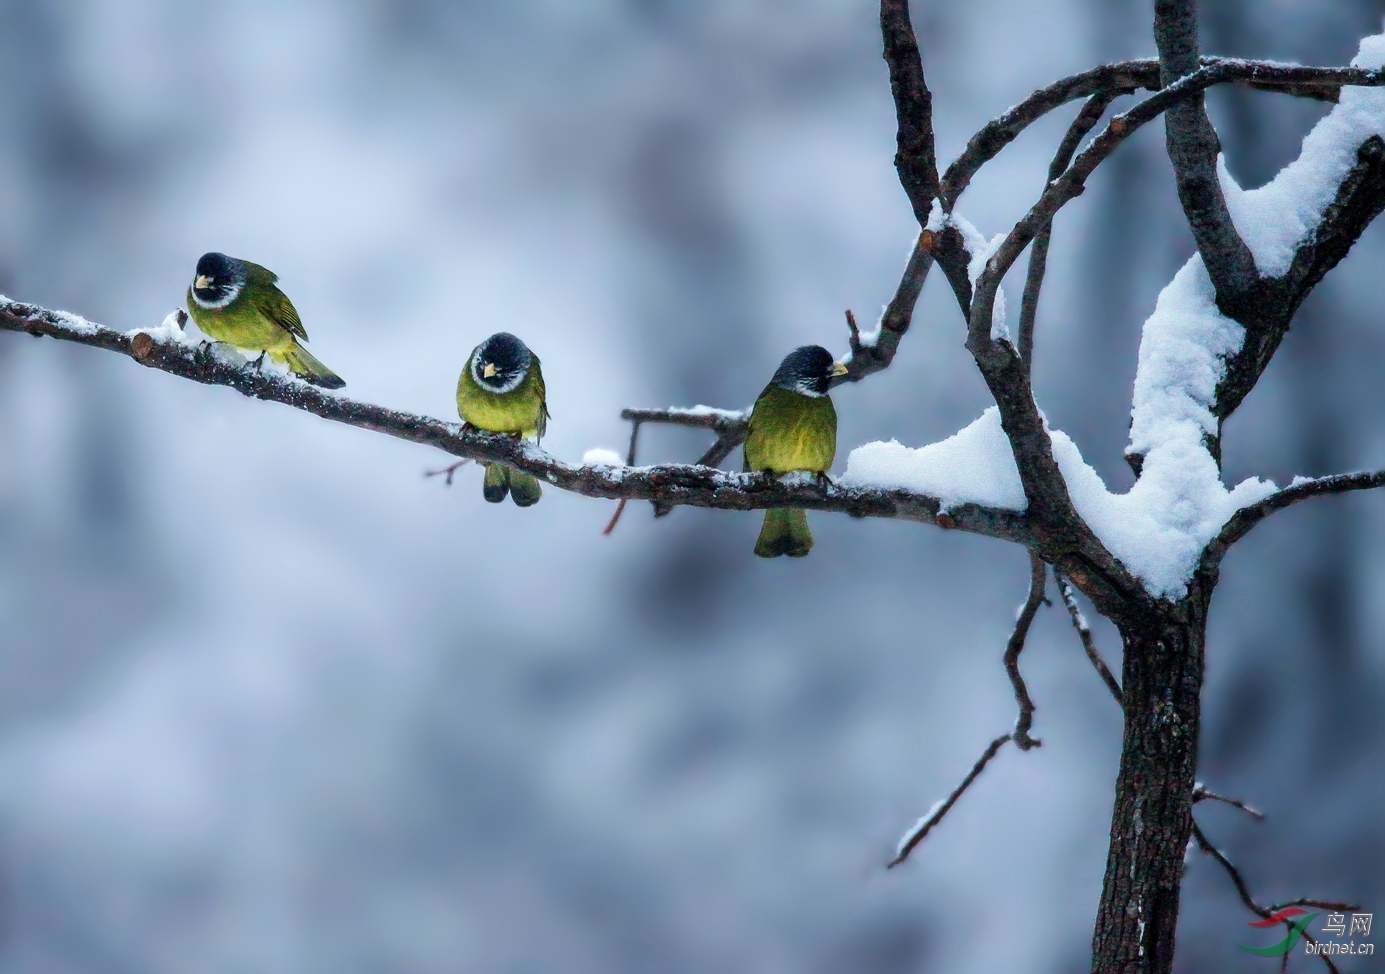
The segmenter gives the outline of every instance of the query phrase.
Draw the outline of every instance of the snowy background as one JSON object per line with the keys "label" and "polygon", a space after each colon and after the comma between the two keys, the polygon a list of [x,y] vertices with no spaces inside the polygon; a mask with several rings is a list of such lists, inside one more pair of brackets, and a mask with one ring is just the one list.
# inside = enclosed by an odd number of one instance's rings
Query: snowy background
{"label": "snowy background", "polygon": [[[658,523],[633,506],[612,538],[599,535],[613,505],[550,492],[536,509],[484,505],[474,470],[449,489],[422,474],[444,460],[421,448],[145,370],[105,353],[0,333],[0,972],[934,972],[1084,970],[1104,857],[1121,722],[1058,608],[1042,611],[1024,658],[1044,748],[1004,753],[907,865],[884,871],[898,837],[1014,718],[1000,656],[1029,571],[1018,548],[916,526],[816,516],[817,549],[805,561],[751,557],[759,515],[680,510]],[[572,460],[592,446],[625,448],[621,406],[748,405],[788,348],[812,341],[845,352],[844,308],[868,322],[892,294],[916,228],[893,171],[894,123],[874,4],[863,0],[511,0],[282,0],[204,5],[177,0],[0,0],[0,291],[122,328],[157,325],[181,300],[198,254],[216,248],[277,270],[321,356],[360,398],[451,418],[456,374],[474,343],[504,327],[542,355],[554,419],[545,446]],[[1211,626],[1201,778],[1269,813],[1262,825],[1220,805],[1197,813],[1265,902],[1306,894],[1384,905],[1385,498],[1368,494],[1301,505],[1254,532],[1227,560]],[[1156,124],[1121,149],[1059,218],[1035,357],[1040,404],[1115,490],[1131,483],[1123,459],[1140,323],[1191,250]],[[1267,376],[1226,430],[1226,481],[1385,466],[1379,225],[1305,305]],[[1104,60],[1152,54],[1148,2],[916,3],[944,161],[986,120],[1047,81]],[[841,471],[847,448],[882,437],[917,446],[951,435],[989,405],[942,275],[933,275],[893,368],[839,393]],[[1344,64],[1379,26],[1380,0],[1206,0],[1204,48],[1219,53]],[[1249,188],[1291,160],[1323,105],[1237,90],[1212,97],[1232,173]],[[1261,971],[1268,963],[1230,947],[1248,919],[1221,873],[1198,855],[1184,887],[1182,969]],[[1034,198],[1069,109],[1028,132],[976,181],[961,209],[987,235],[1005,228]],[[643,458],[691,460],[707,441],[692,430],[646,430]],[[1100,648],[1116,663],[1115,634],[1099,626]]]}

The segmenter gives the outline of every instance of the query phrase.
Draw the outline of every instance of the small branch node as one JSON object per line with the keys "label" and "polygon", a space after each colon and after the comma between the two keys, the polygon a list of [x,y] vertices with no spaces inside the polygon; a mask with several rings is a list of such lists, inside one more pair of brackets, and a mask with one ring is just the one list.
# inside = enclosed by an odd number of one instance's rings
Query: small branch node
{"label": "small branch node", "polygon": [[141,332],[132,337],[130,345],[130,354],[137,361],[144,363],[153,353],[155,342],[148,334]]}
{"label": "small branch node", "polygon": [[452,486],[455,472],[461,467],[471,462],[471,458],[465,458],[439,470],[431,470],[424,473],[425,478],[430,478],[436,476],[445,476],[444,482],[447,487]]}

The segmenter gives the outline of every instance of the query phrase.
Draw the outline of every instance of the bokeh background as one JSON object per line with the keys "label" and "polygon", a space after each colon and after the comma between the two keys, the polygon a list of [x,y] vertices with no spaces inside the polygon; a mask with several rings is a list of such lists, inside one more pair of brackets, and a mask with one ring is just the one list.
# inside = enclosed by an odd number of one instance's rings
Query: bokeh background
{"label": "bokeh background", "polygon": [[[150,371],[106,353],[0,333],[0,972],[960,972],[1085,970],[1104,857],[1121,722],[1058,607],[1042,611],[1024,658],[1044,748],[1003,754],[904,868],[883,870],[898,837],[1014,718],[1000,655],[1028,576],[1022,550],[908,524],[815,517],[818,548],[804,562],[750,557],[759,515],[683,510],[660,522],[633,506],[612,538],[599,534],[614,505],[550,492],[536,509],[484,505],[474,468],[450,488],[422,474],[446,461],[418,447]],[[198,254],[215,248],[272,266],[302,313],[318,353],[360,398],[450,418],[456,374],[473,344],[502,327],[521,334],[543,358],[554,418],[545,446],[569,459],[596,445],[624,450],[623,405],[748,405],[786,349],[812,341],[845,352],[844,308],[869,321],[892,293],[916,228],[892,168],[894,121],[874,4],[865,0],[243,0],[0,0],[0,291],[123,328],[155,325],[180,302]],[[1210,636],[1201,777],[1269,813],[1264,824],[1221,806],[1197,809],[1206,831],[1239,862],[1261,902],[1314,894],[1384,907],[1385,498],[1368,495],[1303,504],[1259,529],[1226,560]],[[1140,323],[1193,246],[1178,211],[1158,125],[1117,153],[1059,219],[1039,328],[1036,381],[1041,404],[1111,483],[1130,483],[1122,458]],[[1385,467],[1380,265],[1385,229],[1377,225],[1304,307],[1271,370],[1226,431],[1227,478]],[[1152,51],[1148,0],[915,3],[944,160],[985,120],[1059,75]],[[943,280],[934,274],[893,368],[837,395],[841,451],[879,437],[919,445],[950,434],[988,405]],[[1205,48],[1220,53],[1342,64],[1380,23],[1380,0],[1206,0]],[[1235,90],[1211,99],[1234,174],[1256,186],[1289,160],[1323,105]],[[1181,970],[1263,971],[1271,962],[1235,950],[1249,917],[1214,864],[1193,854],[1182,904]],[[1013,222],[1034,197],[1070,109],[1033,128],[979,178],[959,208],[988,235]],[[647,429],[643,460],[691,460],[707,442],[695,431]],[[1100,648],[1116,663],[1115,633],[1099,625]]]}

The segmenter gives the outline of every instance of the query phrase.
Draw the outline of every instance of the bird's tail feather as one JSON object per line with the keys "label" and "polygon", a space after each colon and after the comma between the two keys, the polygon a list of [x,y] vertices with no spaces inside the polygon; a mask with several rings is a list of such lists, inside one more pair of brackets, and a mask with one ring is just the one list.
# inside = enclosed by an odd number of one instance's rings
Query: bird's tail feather
{"label": "bird's tail feather", "polygon": [[519,470],[507,469],[508,480],[511,498],[517,506],[522,508],[530,506],[538,502],[542,493],[541,485],[538,479]]}
{"label": "bird's tail feather", "polygon": [[294,374],[315,385],[329,389],[338,389],[345,385],[344,381],[314,356],[305,348],[295,342],[292,346],[282,352],[282,359]]}
{"label": "bird's tail feather", "polygon": [[767,558],[785,555],[792,557],[802,557],[807,555],[814,544],[804,509],[766,509],[761,530],[754,549],[755,555]]}
{"label": "bird's tail feather", "polygon": [[509,492],[510,486],[507,467],[497,464],[486,464],[483,485],[483,496],[486,501],[493,503],[499,503],[503,501]]}

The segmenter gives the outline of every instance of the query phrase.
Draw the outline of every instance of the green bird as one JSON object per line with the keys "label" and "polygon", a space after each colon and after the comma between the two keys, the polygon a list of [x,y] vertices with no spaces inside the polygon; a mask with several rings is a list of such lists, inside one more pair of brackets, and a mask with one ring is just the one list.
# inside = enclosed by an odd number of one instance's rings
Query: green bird
{"label": "green bird", "polygon": [[202,255],[198,262],[195,279],[187,292],[187,307],[200,330],[211,339],[229,344],[239,349],[260,352],[259,364],[266,355],[308,382],[329,389],[341,388],[346,383],[299,343],[308,338],[298,314],[288,297],[277,286],[277,275],[260,265],[213,252]]}
{"label": "green bird", "polygon": [[[795,471],[807,471],[821,475],[829,470],[835,458],[837,415],[828,393],[832,379],[848,371],[820,346],[802,346],[787,354],[752,408],[744,447],[745,469],[777,475]],[[804,509],[767,509],[753,553],[761,557],[805,557],[814,545]]]}
{"label": "green bird", "polygon": [[[473,350],[459,377],[456,394],[459,415],[467,424],[485,431],[513,434],[518,437],[543,436],[550,416],[546,404],[546,389],[538,357],[516,336],[501,331],[489,337]],[[488,502],[500,503],[508,492],[518,507],[528,507],[538,502],[542,492],[538,479],[526,473],[497,464],[485,464],[483,495]]]}

